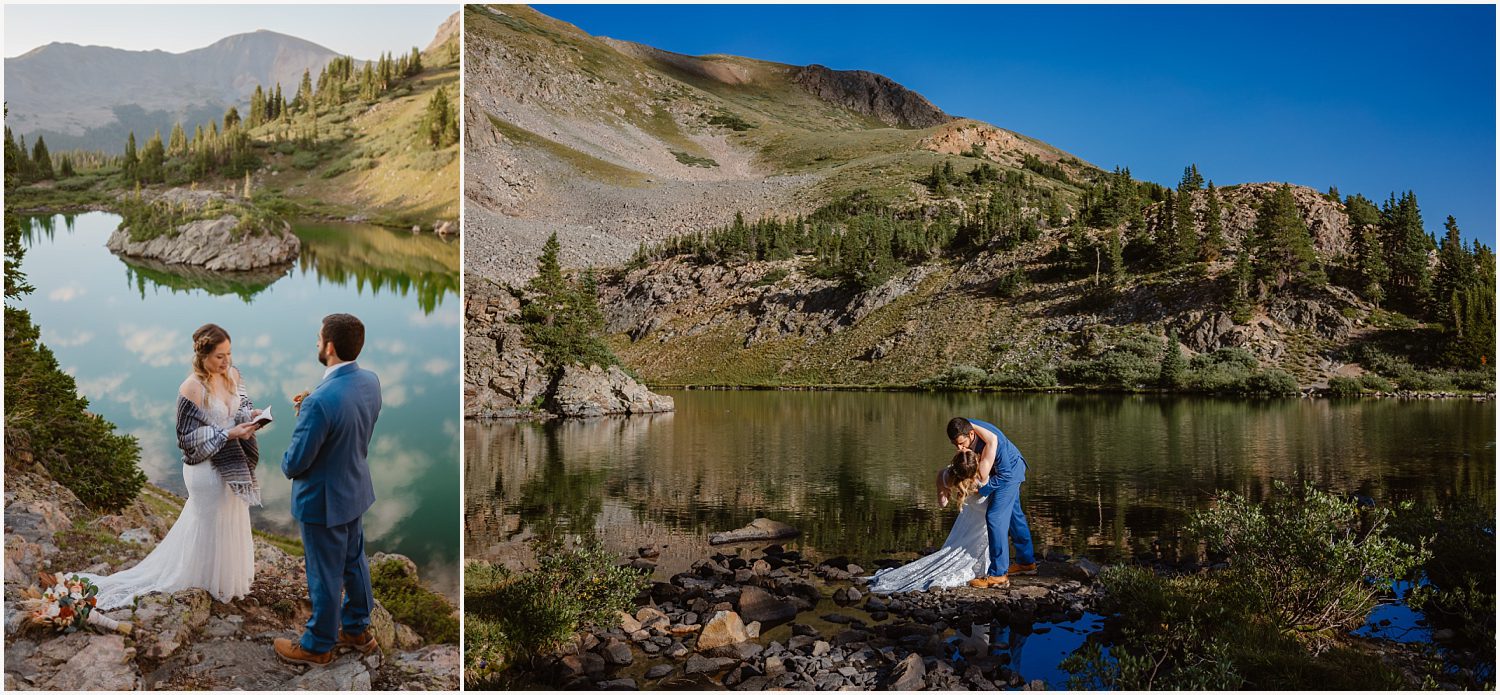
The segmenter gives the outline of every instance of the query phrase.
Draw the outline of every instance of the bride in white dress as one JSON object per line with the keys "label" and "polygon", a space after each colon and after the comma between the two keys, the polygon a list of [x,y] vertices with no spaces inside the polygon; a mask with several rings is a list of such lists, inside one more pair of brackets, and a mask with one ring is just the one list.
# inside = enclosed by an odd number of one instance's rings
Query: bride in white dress
{"label": "bride in white dress", "polygon": [[193,374],[180,385],[177,407],[178,446],[184,450],[183,476],[188,495],[178,519],[164,538],[144,559],[129,569],[106,576],[82,574],[99,587],[98,608],[106,610],[131,604],[135,597],[154,592],[173,592],[188,588],[202,588],[222,602],[248,595],[254,574],[254,556],[249,507],[260,504],[259,486],[253,474],[258,453],[253,434],[259,427],[253,422],[262,412],[252,407],[237,368],[232,367],[230,336],[218,325],[208,324],[194,332]]}
{"label": "bride in white dress", "polygon": [[986,519],[989,497],[977,493],[987,480],[980,477],[977,454],[963,450],[938,474],[939,502],[945,507],[950,498],[957,500],[960,512],[941,549],[901,566],[881,570],[867,581],[870,592],[886,594],[963,586],[970,580],[983,573],[989,562],[989,545]]}

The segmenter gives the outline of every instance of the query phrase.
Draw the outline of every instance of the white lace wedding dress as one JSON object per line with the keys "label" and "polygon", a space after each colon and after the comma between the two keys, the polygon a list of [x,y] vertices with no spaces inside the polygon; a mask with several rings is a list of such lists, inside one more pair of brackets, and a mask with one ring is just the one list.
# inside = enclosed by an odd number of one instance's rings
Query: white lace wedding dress
{"label": "white lace wedding dress", "polygon": [[[133,567],[107,576],[78,573],[100,587],[98,608],[106,610],[131,604],[135,597],[154,592],[173,592],[188,588],[202,588],[222,602],[249,594],[254,572],[254,552],[248,503],[229,489],[209,460],[195,465],[181,465],[188,497],[179,517],[168,533],[146,557]],[[215,426],[228,429],[235,425],[234,411],[220,399],[209,397],[205,409]]]}
{"label": "white lace wedding dress", "polygon": [[868,591],[886,594],[962,586],[985,571],[989,562],[989,540],[986,519],[990,496],[971,495],[958,516],[943,546],[935,552],[898,567],[883,569],[868,580]]}

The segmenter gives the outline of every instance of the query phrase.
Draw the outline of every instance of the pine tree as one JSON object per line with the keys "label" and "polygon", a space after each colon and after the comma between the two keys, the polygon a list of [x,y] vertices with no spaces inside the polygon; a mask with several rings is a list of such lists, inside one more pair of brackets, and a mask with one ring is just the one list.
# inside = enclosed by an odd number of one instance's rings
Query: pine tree
{"label": "pine tree", "polygon": [[1233,314],[1233,320],[1237,323],[1243,324],[1248,322],[1253,305],[1255,280],[1253,269],[1252,252],[1248,245],[1243,245],[1236,254],[1236,259],[1230,274],[1231,286],[1231,298],[1230,307]]}
{"label": "pine tree", "polygon": [[58,177],[61,179],[69,178],[75,175],[75,170],[72,162],[72,158],[66,155],[60,156],[60,164]]}
{"label": "pine tree", "polygon": [[17,144],[9,127],[7,125],[4,130],[5,134],[4,149],[4,166],[5,186],[10,187],[23,182],[28,163],[28,155],[23,145]]}
{"label": "pine tree", "polygon": [[257,84],[254,91],[251,96],[250,105],[249,127],[253,129],[264,123],[267,119],[266,114],[266,102],[264,92],[261,85]]}
{"label": "pine tree", "polygon": [[1107,257],[1107,271],[1112,285],[1119,285],[1125,277],[1126,272],[1124,263],[1122,235],[1118,227],[1109,230],[1109,251]]}
{"label": "pine tree", "polygon": [[1181,352],[1176,332],[1171,330],[1167,335],[1164,356],[1160,367],[1159,386],[1164,389],[1173,390],[1179,389],[1184,385],[1187,368],[1187,363]]}
{"label": "pine tree", "polygon": [[440,86],[434,92],[428,104],[424,120],[424,127],[428,144],[434,149],[441,149],[455,143],[458,138],[457,119],[450,104],[445,88]]}
{"label": "pine tree", "polygon": [[1294,282],[1315,285],[1323,284],[1326,279],[1313,251],[1310,234],[1288,185],[1281,185],[1262,202],[1254,232],[1255,277],[1277,289]]}
{"label": "pine tree", "polygon": [[186,151],[187,147],[187,141],[185,133],[181,123],[175,123],[170,136],[167,151],[169,155],[179,155]]}
{"label": "pine tree", "polygon": [[227,132],[231,129],[239,125],[241,118],[239,113],[236,107],[231,105],[226,111],[223,117],[223,130]]}
{"label": "pine tree", "polygon": [[294,103],[294,109],[302,111],[308,111],[313,109],[313,89],[310,74],[310,70],[305,69]]}
{"label": "pine tree", "polygon": [[1226,243],[1223,233],[1221,206],[1217,190],[1213,182],[1209,181],[1206,193],[1205,230],[1198,254],[1199,259],[1209,263],[1217,261],[1221,256]]}
{"label": "pine tree", "polygon": [[132,130],[128,135],[127,143],[125,149],[122,162],[122,168],[127,180],[134,181],[138,181],[138,176],[139,160],[137,154],[136,140]]}
{"label": "pine tree", "polygon": [[1425,231],[1416,196],[1409,191],[1398,199],[1392,194],[1382,211],[1380,224],[1382,240],[1390,268],[1391,286],[1390,295],[1411,307],[1421,307],[1430,289],[1430,278],[1428,268],[1428,254],[1432,246],[1432,241]]}
{"label": "pine tree", "polygon": [[414,45],[407,60],[405,75],[409,77],[417,74],[421,72],[423,68],[421,61],[421,54]]}
{"label": "pine tree", "polygon": [[1360,228],[1359,234],[1356,238],[1357,271],[1359,275],[1359,292],[1368,300],[1378,306],[1385,300],[1385,287],[1389,280],[1389,268],[1385,261],[1385,255],[1376,228],[1372,226],[1365,226]]}
{"label": "pine tree", "polygon": [[34,180],[50,180],[54,178],[53,164],[43,136],[38,135],[37,140],[33,147],[31,159]]}
{"label": "pine tree", "polygon": [[1463,239],[1454,217],[1449,215],[1445,223],[1445,234],[1438,251],[1438,267],[1434,278],[1431,314],[1446,326],[1452,327],[1459,317],[1453,308],[1454,294],[1473,284],[1476,276],[1474,261]]}
{"label": "pine tree", "polygon": [[1185,177],[1178,190],[1172,239],[1172,257],[1170,265],[1177,266],[1191,262],[1197,254],[1199,243],[1195,214],[1193,210],[1194,190],[1191,179]]}
{"label": "pine tree", "polygon": [[155,131],[152,138],[148,142],[141,155],[141,159],[139,180],[149,183],[160,182],[165,179],[164,172],[165,150],[159,131]]}

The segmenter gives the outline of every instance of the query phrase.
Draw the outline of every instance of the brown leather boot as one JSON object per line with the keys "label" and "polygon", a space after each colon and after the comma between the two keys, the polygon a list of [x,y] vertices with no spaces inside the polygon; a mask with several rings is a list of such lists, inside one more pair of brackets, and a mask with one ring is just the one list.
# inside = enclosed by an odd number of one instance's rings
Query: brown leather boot
{"label": "brown leather boot", "polygon": [[969,581],[968,586],[975,588],[987,589],[994,588],[1008,588],[1009,584],[1009,580],[1007,576],[1002,575],[1000,576],[990,576],[980,577]]}
{"label": "brown leather boot", "polygon": [[357,650],[362,653],[367,654],[379,648],[378,642],[373,634],[372,630],[366,629],[366,631],[358,635],[350,635],[341,630],[338,637],[337,646],[346,646]]}
{"label": "brown leather boot", "polygon": [[314,666],[324,666],[332,662],[334,658],[333,650],[320,654],[309,652],[302,648],[299,642],[286,638],[276,638],[273,643],[274,650],[279,659],[287,663]]}
{"label": "brown leather boot", "polygon": [[1007,575],[1036,575],[1038,572],[1037,564],[1033,563],[1029,564],[1011,563],[1009,567]]}

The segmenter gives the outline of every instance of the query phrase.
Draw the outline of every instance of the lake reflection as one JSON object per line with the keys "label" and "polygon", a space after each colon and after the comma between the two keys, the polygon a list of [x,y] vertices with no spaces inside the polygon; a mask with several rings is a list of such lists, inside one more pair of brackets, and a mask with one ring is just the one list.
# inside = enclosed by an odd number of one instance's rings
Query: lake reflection
{"label": "lake reflection", "polygon": [[278,468],[292,430],[291,396],[320,382],[324,368],[316,360],[315,338],[323,315],[336,312],[354,313],[366,324],[367,342],[358,362],[381,377],[384,402],[369,456],[378,500],[364,518],[369,550],[404,553],[420,564],[424,580],[450,595],[457,595],[459,518],[449,511],[458,506],[459,327],[457,243],[364,225],[312,222],[293,225],[303,244],[302,257],[290,267],[255,273],[214,273],[114,256],[103,245],[120,218],[107,212],[30,218],[22,267],[37,290],[23,299],[63,369],[72,374],[94,410],[142,441],[142,467],[152,482],[182,495],[181,465],[172,430],[177,387],[190,370],[191,332],[207,321],[220,324],[233,335],[233,355],[258,406],[272,405],[278,421],[260,434],[264,507],[253,510],[256,528],[295,534],[290,511],[290,485]]}
{"label": "lake reflection", "polygon": [[1493,505],[1495,410],[1493,402],[1304,399],[1244,402],[1197,398],[1114,396],[735,391],[680,391],[675,414],[553,423],[466,423],[466,555],[522,564],[527,557],[521,540],[533,534],[595,531],[621,553],[650,543],[668,543],[659,572],[668,575],[708,552],[705,536],[765,516],[792,523],[804,533],[793,545],[818,555],[846,554],[859,559],[941,545],[957,512],[937,506],[933,485],[936,470],[952,455],[943,427],[955,415],[994,421],[1020,447],[1030,466],[1022,498],[1038,545],[1108,559],[1144,550],[1154,539],[1176,537],[1190,511],[1207,505],[1215,490],[1232,490],[1260,500],[1276,481],[1310,481],[1325,489],[1366,494],[1382,503],[1467,497]]}

